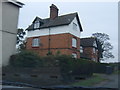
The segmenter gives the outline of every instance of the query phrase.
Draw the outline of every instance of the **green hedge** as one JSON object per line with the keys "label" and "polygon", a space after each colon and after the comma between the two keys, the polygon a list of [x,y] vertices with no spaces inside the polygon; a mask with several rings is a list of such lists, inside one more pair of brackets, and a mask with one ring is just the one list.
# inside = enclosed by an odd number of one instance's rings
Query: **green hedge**
{"label": "green hedge", "polygon": [[110,65],[106,63],[94,63],[93,70],[94,73],[106,73],[106,69],[108,69],[106,67]]}
{"label": "green hedge", "polygon": [[11,56],[9,62],[11,66],[18,67],[35,67],[43,65],[42,64],[42,60],[41,59],[37,54],[30,51],[21,51],[21,52]]}
{"label": "green hedge", "polygon": [[94,62],[90,60],[84,59],[76,59],[71,56],[67,55],[58,55],[60,54],[54,55],[50,55],[43,57],[38,56],[37,54],[29,51],[22,51],[19,53],[11,56],[10,61],[10,65],[16,67],[55,67],[57,66],[61,68],[61,72],[67,75],[92,75],[92,73],[105,73],[106,71],[106,66],[109,64],[103,64]]}

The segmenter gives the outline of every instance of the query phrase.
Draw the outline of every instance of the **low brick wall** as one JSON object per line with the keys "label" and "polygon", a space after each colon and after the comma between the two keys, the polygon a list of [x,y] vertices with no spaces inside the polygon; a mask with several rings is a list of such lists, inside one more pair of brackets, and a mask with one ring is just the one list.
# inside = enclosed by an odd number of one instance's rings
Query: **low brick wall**
{"label": "low brick wall", "polygon": [[20,82],[27,83],[35,85],[41,85],[39,86],[44,85],[51,85],[60,84],[63,80],[60,72],[60,68],[58,67],[43,67],[39,68],[3,68],[2,71],[3,69],[2,74],[2,79],[4,80],[11,81]]}

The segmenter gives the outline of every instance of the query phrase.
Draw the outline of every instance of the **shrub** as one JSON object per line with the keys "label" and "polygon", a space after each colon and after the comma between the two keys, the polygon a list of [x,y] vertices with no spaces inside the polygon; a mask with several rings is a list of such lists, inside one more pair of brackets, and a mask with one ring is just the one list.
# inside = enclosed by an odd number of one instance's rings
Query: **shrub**
{"label": "shrub", "polygon": [[59,62],[59,65],[61,69],[61,72],[67,75],[74,75],[72,74],[77,75],[87,75],[85,76],[89,75],[88,76],[91,75],[92,75],[93,71],[92,68],[93,70],[93,61],[86,60],[82,59],[76,59],[71,56],[65,55],[59,55],[61,56],[56,56],[56,60],[60,61]]}
{"label": "shrub", "polygon": [[10,65],[18,67],[36,67],[38,65],[42,65],[42,61],[41,61],[39,56],[35,53],[28,51],[21,51],[20,53],[13,55],[10,57]]}
{"label": "shrub", "polygon": [[94,63],[93,68],[93,72],[96,73],[106,73],[106,66],[108,66],[108,64],[106,63]]}
{"label": "shrub", "polygon": [[42,57],[43,66],[48,67],[52,67],[56,66],[56,61],[54,55],[47,55],[49,56]]}

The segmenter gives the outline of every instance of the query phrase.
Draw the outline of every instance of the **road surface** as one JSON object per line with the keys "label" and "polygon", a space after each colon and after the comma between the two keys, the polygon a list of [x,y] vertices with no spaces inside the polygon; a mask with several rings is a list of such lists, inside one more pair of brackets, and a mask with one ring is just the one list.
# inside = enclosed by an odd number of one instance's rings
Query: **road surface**
{"label": "road surface", "polygon": [[120,75],[116,74],[107,75],[105,74],[100,75],[104,78],[108,79],[107,80],[102,82],[95,85],[93,86],[98,87],[102,87],[115,88],[120,88],[120,84],[118,78],[119,80]]}

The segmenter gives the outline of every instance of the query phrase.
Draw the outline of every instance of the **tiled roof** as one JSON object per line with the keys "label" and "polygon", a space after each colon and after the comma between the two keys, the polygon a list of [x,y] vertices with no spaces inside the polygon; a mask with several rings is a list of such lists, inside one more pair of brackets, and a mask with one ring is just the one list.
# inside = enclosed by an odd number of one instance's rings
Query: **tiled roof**
{"label": "tiled roof", "polygon": [[93,47],[93,44],[95,40],[96,42],[96,38],[92,37],[87,37],[89,38],[81,38],[80,41],[80,45],[84,47]]}
{"label": "tiled roof", "polygon": [[76,17],[80,28],[80,31],[84,31],[82,30],[82,26],[81,26],[79,18],[77,13],[70,13],[72,14],[68,14],[56,17],[55,19],[45,18],[47,19],[42,19],[38,17],[36,17],[32,24],[25,30],[31,31],[29,30],[34,30],[33,26],[34,28],[34,21],[36,21],[37,20],[41,22],[43,24],[40,26],[41,27],[37,29],[52,27],[59,26],[66,25],[70,24],[75,17]]}

